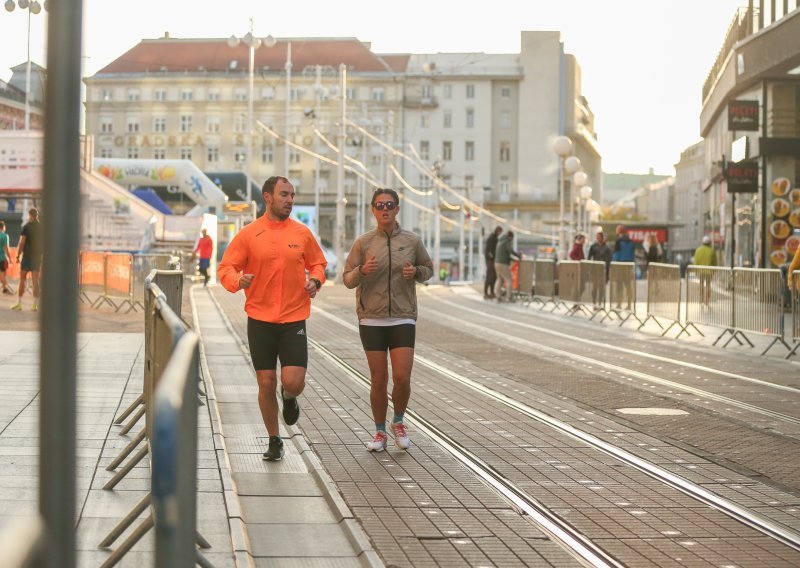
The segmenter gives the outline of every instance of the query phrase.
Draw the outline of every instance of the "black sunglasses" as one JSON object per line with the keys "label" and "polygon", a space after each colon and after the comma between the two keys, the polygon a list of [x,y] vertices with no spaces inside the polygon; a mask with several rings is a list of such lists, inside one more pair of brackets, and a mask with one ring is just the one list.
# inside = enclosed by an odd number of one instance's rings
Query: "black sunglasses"
{"label": "black sunglasses", "polygon": [[398,204],[393,201],[386,202],[376,202],[373,207],[377,210],[381,211],[385,209],[390,211],[395,209]]}

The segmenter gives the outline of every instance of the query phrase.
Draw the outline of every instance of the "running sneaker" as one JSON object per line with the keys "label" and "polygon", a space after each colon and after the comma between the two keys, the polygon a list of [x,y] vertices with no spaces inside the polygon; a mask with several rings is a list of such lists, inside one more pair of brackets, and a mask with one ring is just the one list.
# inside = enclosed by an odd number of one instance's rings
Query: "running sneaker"
{"label": "running sneaker", "polygon": [[22,310],[22,304],[19,302],[17,302],[10,307],[11,310],[20,311]]}
{"label": "running sneaker", "polygon": [[407,450],[410,446],[411,442],[407,432],[406,426],[401,422],[397,423],[393,423],[391,426],[395,439],[395,445],[400,449]]}
{"label": "running sneaker", "polygon": [[300,408],[296,397],[292,398],[286,398],[283,387],[281,387],[281,397],[283,404],[282,414],[285,422],[288,425],[294,425],[298,420],[300,413]]}
{"label": "running sneaker", "polygon": [[31,308],[31,311],[36,312],[38,311],[38,304],[36,303],[34,303]]}
{"label": "running sneaker", "polygon": [[269,441],[268,450],[263,455],[263,460],[268,461],[279,461],[282,459],[284,452],[282,439],[278,436],[270,436]]}
{"label": "running sneaker", "polygon": [[386,432],[378,430],[371,441],[366,444],[367,450],[371,452],[379,452],[385,450],[387,445],[388,436]]}
{"label": "running sneaker", "polygon": [[13,293],[11,289],[9,288],[4,288],[2,292],[3,294],[12,295]]}

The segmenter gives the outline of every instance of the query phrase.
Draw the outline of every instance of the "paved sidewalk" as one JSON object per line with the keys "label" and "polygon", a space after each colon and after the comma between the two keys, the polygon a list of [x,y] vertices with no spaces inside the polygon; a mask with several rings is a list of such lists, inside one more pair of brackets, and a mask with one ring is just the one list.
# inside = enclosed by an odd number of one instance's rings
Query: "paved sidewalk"
{"label": "paved sidewalk", "polygon": [[267,435],[258,407],[256,378],[245,349],[207,289],[196,286],[191,289],[194,323],[202,338],[201,367],[208,389],[209,406],[212,411],[215,445],[222,463],[225,498],[235,549],[237,566],[334,566],[338,567],[383,566],[369,541],[296,426],[287,427],[281,422],[280,432],[285,441],[285,456],[281,462],[264,462],[261,457],[267,446]]}

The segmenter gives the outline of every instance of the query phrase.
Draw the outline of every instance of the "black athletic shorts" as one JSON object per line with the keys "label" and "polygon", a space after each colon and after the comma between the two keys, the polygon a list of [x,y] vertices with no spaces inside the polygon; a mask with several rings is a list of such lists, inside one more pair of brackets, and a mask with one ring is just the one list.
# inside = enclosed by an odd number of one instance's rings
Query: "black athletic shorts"
{"label": "black athletic shorts", "polygon": [[305,320],[281,324],[265,322],[248,318],[247,327],[249,347],[254,370],[276,370],[278,358],[282,366],[295,366],[307,368],[308,358],[308,351]]}
{"label": "black athletic shorts", "polygon": [[363,347],[365,351],[385,351],[400,347],[404,347],[415,348],[415,334],[416,326],[413,324],[403,324],[388,326],[372,326],[359,324],[359,332]]}

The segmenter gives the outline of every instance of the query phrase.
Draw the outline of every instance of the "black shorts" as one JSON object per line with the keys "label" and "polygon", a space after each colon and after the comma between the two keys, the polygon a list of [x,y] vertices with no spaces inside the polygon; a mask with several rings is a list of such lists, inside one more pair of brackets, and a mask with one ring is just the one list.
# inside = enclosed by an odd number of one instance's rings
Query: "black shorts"
{"label": "black shorts", "polygon": [[4,261],[0,261],[0,272],[6,272],[8,268],[8,261],[6,260],[2,260]]}
{"label": "black shorts", "polygon": [[385,351],[400,347],[408,347],[413,349],[415,345],[415,334],[416,326],[413,324],[401,324],[389,326],[379,326],[359,325],[359,332],[363,347],[365,351]]}
{"label": "black shorts", "polygon": [[35,272],[40,271],[41,265],[41,256],[34,256],[23,254],[20,266],[21,271],[30,272]]}
{"label": "black shorts", "polygon": [[276,370],[278,358],[282,366],[295,366],[307,368],[308,358],[308,351],[305,320],[281,324],[265,322],[248,318],[247,327],[249,345],[253,366],[256,371],[263,370]]}

